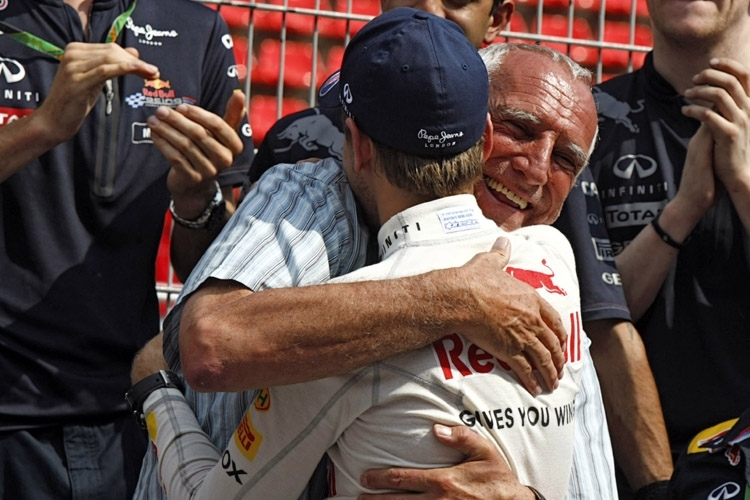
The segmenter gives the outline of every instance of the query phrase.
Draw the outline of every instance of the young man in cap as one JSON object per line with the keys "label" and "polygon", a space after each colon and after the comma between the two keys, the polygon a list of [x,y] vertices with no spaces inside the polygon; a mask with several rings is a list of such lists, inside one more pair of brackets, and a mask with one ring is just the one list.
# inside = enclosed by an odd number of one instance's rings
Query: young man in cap
{"label": "young man in cap", "polygon": [[[470,426],[495,443],[521,482],[533,484],[549,498],[563,500],[571,471],[574,427],[573,415],[583,364],[579,298],[572,251],[564,236],[548,225],[532,226],[507,234],[483,216],[472,194],[492,145],[488,117],[488,77],[481,59],[456,24],[412,8],[390,10],[362,28],[347,48],[341,73],[341,97],[346,114],[345,173],[372,226],[382,226],[378,237],[382,261],[342,278],[347,282],[408,275],[463,264],[505,234],[516,249],[508,272],[532,284],[567,322],[565,375],[555,391],[536,396],[525,390],[507,367],[456,332],[427,347],[335,377],[267,389],[258,396],[223,453],[213,447],[178,389],[161,389],[148,396],[142,406],[159,456],[161,476],[171,498],[295,498],[302,493],[308,478],[327,450],[332,460],[329,485],[331,497],[354,498],[365,491],[358,478],[367,468],[400,465],[439,467],[463,460],[461,453],[443,446],[431,434],[432,423]],[[563,171],[555,172],[556,184],[538,212],[540,218],[555,218],[577,172],[584,166],[588,151],[571,148]],[[592,122],[582,131],[590,147],[597,127]],[[544,275],[544,288],[535,282]]]}

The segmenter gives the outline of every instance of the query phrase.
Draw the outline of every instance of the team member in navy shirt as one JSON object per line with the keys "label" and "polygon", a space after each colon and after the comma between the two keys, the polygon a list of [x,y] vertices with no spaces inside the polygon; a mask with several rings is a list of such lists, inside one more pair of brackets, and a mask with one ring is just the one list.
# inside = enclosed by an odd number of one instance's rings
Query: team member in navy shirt
{"label": "team member in navy shirt", "polygon": [[155,286],[155,260],[171,190],[175,216],[184,223],[175,233],[179,245],[191,245],[191,238],[207,238],[211,224],[227,216],[215,179],[228,188],[243,181],[245,170],[231,165],[249,164],[252,145],[246,121],[240,136],[222,118],[232,97],[227,120],[238,125],[242,116],[242,95],[231,97],[238,86],[228,30],[218,15],[195,3],[181,0],[45,0],[0,2],[0,87],[0,217],[0,498],[130,498],[145,448],[145,436],[134,424],[121,394],[128,388],[132,355],[159,329],[159,312]]}

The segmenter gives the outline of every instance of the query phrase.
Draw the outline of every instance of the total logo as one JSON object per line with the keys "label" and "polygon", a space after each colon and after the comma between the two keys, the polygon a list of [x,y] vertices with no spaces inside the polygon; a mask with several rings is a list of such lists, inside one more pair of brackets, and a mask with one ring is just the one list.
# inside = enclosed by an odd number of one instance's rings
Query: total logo
{"label": "total logo", "polygon": [[125,102],[132,108],[137,109],[143,107],[155,107],[164,106],[175,107],[182,103],[189,104],[196,104],[196,99],[185,97],[177,97],[175,92],[168,80],[155,79],[151,80],[144,80],[144,85],[142,90],[125,98]]}

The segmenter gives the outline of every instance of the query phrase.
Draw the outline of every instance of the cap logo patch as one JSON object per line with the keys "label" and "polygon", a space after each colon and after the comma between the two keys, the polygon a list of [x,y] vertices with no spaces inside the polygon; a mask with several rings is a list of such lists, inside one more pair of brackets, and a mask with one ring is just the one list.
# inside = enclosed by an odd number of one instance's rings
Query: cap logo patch
{"label": "cap logo patch", "polygon": [[353,100],[353,98],[350,87],[348,83],[345,83],[342,92],[345,104],[351,104]]}
{"label": "cap logo patch", "polygon": [[431,135],[424,129],[420,129],[416,138],[424,140],[424,148],[442,148],[455,146],[457,142],[456,139],[463,137],[465,135],[462,131],[450,133],[442,130],[439,134]]}

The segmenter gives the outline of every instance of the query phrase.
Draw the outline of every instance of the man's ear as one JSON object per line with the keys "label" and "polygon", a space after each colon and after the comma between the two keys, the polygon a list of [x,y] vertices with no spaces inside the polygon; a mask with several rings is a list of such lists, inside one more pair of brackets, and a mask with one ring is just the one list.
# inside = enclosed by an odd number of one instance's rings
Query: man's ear
{"label": "man's ear", "polygon": [[489,158],[492,151],[493,143],[493,128],[491,119],[489,113],[487,114],[485,130],[483,135],[484,139],[483,152],[483,162],[486,162]]}
{"label": "man's ear", "polygon": [[372,140],[360,130],[352,118],[347,118],[345,124],[349,131],[351,138],[353,155],[354,157],[353,167],[355,171],[359,171],[367,167],[372,164],[373,147]]}
{"label": "man's ear", "polygon": [[506,28],[515,9],[514,0],[502,0],[495,8],[494,12],[492,12],[488,26],[485,34],[484,41],[486,44],[490,44],[494,42],[499,32]]}

